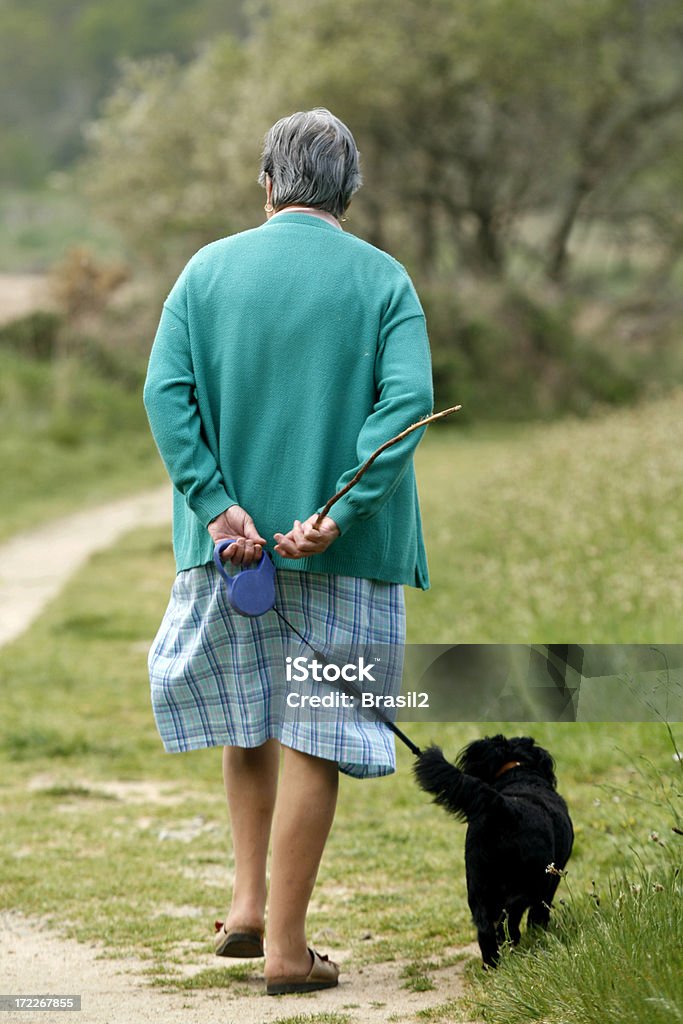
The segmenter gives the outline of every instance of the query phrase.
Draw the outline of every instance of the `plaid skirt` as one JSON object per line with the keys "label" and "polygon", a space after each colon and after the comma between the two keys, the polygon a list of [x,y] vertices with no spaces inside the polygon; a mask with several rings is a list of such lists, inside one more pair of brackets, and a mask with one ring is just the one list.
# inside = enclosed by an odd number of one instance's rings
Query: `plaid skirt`
{"label": "plaid skirt", "polygon": [[[276,608],[304,639],[305,643],[273,610],[253,619],[238,615],[229,604],[226,587],[212,562],[177,574],[169,604],[149,655],[152,708],[159,733],[167,753],[223,745],[253,748],[272,738],[293,749],[338,762],[340,771],[357,778],[383,776],[395,771],[394,734],[360,705],[358,691],[373,693],[372,701],[384,707],[400,692],[405,636],[405,615],[402,585],[367,579],[280,569],[276,577]],[[357,695],[348,694],[347,678]],[[227,572],[240,571],[227,564]]]}

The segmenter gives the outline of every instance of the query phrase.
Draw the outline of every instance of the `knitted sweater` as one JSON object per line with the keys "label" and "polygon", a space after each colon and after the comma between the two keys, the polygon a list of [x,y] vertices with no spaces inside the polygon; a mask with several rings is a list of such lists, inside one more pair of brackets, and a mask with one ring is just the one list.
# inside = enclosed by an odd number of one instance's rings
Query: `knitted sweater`
{"label": "knitted sweater", "polygon": [[[230,506],[238,503],[253,517],[257,530],[272,543],[273,533],[289,531],[295,519],[305,520],[346,484],[377,447],[431,411],[432,392],[429,350],[423,311],[407,273],[391,256],[312,214],[283,212],[259,227],[208,244],[189,261],[166,300],[150,358],[144,399],[153,435],[174,486],[173,541],[178,571],[209,562],[214,549],[206,524]],[[412,455],[424,430],[417,430],[382,454],[354,487],[330,511],[342,534],[324,553],[292,561],[272,553],[277,568],[371,578],[429,588]]]}

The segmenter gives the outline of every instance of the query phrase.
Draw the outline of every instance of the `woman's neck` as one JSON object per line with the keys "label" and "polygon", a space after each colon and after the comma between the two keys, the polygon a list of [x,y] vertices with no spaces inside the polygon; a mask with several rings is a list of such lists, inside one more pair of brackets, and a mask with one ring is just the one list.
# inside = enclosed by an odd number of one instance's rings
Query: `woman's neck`
{"label": "woman's neck", "polygon": [[280,209],[274,212],[270,219],[272,219],[282,213],[300,212],[316,216],[341,229],[341,226],[338,219],[328,212],[313,207],[301,205],[292,205]]}

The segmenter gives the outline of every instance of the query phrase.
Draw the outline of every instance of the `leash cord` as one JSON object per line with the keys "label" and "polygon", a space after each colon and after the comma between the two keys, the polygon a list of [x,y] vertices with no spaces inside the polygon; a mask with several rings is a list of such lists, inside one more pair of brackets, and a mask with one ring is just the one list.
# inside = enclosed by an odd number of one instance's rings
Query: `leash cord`
{"label": "leash cord", "polygon": [[[367,709],[371,715],[384,724],[405,744],[414,756],[419,757],[421,753],[420,749],[391,719],[385,712],[373,705],[371,709]],[[315,649],[312,645],[284,615],[279,611],[277,607],[273,606],[273,610],[284,624],[302,641],[323,664],[330,665],[329,660],[319,651]],[[362,699],[362,691],[349,680],[338,680],[338,684],[343,691],[355,699]]]}

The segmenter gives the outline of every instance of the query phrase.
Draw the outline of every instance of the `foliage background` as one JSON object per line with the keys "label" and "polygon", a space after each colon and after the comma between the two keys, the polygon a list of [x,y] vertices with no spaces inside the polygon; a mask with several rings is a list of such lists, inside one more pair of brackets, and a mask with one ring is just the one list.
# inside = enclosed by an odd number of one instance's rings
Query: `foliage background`
{"label": "foliage background", "polygon": [[[127,301],[129,358],[145,357],[153,325],[151,314],[192,251],[212,239],[260,223],[262,194],[256,183],[261,136],[276,118],[297,108],[326,105],[350,124],[361,148],[366,185],[352,205],[348,229],[398,256],[414,277],[429,317],[439,404],[463,403],[461,420],[551,418],[656,396],[681,379],[681,260],[683,224],[679,200],[683,170],[683,14],[676,0],[571,0],[556,6],[529,0],[438,0],[428,6],[405,0],[388,11],[378,0],[294,0],[249,4],[211,0],[107,4],[100,0],[39,0],[29,8],[9,0],[0,5],[0,120],[5,140],[0,176],[10,188],[32,183],[38,207],[73,197],[99,255],[118,255],[139,287],[117,292],[119,305]],[[87,326],[91,336],[110,333],[107,302]],[[93,222],[109,224],[110,235],[93,234]]]}

